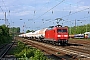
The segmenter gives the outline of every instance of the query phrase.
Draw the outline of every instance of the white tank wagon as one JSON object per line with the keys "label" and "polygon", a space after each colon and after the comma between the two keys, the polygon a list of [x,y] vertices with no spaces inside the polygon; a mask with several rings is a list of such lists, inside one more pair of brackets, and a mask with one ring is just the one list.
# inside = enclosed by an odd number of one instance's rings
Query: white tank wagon
{"label": "white tank wagon", "polygon": [[31,34],[33,33],[31,32],[27,33],[18,35],[20,37],[26,37]]}
{"label": "white tank wagon", "polygon": [[38,30],[32,33],[32,32],[27,33],[19,35],[19,37],[21,37],[31,39],[38,39],[46,37],[45,36],[45,31],[48,29],[46,28],[44,29]]}
{"label": "white tank wagon", "polygon": [[48,29],[46,28],[41,30],[40,30],[38,34],[39,39],[40,38],[44,38],[45,36],[45,31]]}
{"label": "white tank wagon", "polygon": [[19,37],[25,37],[25,34],[20,34]]}
{"label": "white tank wagon", "polygon": [[44,29],[38,30],[31,34],[31,38],[32,37],[36,39],[44,38],[45,34],[45,31],[48,29],[46,28]]}
{"label": "white tank wagon", "polygon": [[33,36],[31,35],[34,33],[30,32],[28,33],[26,33],[24,37],[24,38],[28,38]]}

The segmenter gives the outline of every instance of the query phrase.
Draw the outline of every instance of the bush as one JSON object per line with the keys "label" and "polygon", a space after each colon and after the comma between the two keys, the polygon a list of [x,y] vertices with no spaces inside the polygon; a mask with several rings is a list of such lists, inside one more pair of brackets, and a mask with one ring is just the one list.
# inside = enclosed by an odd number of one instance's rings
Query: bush
{"label": "bush", "polygon": [[7,43],[9,43],[12,39],[10,38],[12,38],[9,33],[9,28],[4,25],[3,25],[1,26],[0,27],[0,44]]}
{"label": "bush", "polygon": [[47,59],[41,51],[37,49],[33,48],[29,46],[27,47],[28,46],[22,43],[23,42],[18,42],[18,44],[16,48],[14,49],[13,50],[15,57],[20,58],[26,58],[26,57],[31,60],[46,60]]}

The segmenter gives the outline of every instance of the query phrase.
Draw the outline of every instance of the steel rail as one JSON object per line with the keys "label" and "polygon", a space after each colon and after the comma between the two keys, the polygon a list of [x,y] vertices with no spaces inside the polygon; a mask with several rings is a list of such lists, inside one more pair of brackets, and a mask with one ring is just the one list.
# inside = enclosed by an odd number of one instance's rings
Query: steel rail
{"label": "steel rail", "polygon": [[0,57],[0,60],[3,58],[10,49],[14,43],[13,41],[12,43],[11,43],[8,45],[7,45],[2,54]]}

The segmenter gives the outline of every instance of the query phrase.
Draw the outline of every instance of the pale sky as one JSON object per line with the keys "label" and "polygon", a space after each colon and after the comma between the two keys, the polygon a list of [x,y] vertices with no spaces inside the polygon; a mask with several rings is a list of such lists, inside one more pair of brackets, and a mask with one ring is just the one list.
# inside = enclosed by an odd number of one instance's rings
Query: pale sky
{"label": "pale sky", "polygon": [[[10,27],[16,26],[14,27],[20,27],[21,29],[21,33],[24,28],[25,31],[29,29],[30,30],[36,30],[48,27],[54,25],[52,26],[56,25],[56,20],[54,19],[59,18],[61,18],[65,21],[60,21],[59,25],[60,24],[62,25],[63,22],[63,26],[75,26],[75,20],[79,20],[81,21],[76,21],[76,24],[79,25],[90,24],[90,0],[0,0],[0,25],[5,24],[5,21],[1,19],[5,19],[5,13],[6,11],[6,15],[9,23],[10,23]],[[22,26],[24,25],[25,27]]]}

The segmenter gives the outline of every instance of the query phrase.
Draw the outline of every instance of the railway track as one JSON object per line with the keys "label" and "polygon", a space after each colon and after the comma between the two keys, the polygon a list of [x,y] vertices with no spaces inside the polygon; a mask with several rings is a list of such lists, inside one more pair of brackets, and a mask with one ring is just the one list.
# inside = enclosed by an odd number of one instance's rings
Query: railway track
{"label": "railway track", "polygon": [[82,45],[71,45],[63,47],[71,50],[79,51],[85,53],[90,54],[90,47],[85,45],[86,46]]}
{"label": "railway track", "polygon": [[80,44],[86,46],[90,46],[90,40],[79,40],[81,39],[77,40],[73,39],[71,40],[70,38],[69,42],[74,44],[78,43],[76,44]]}
{"label": "railway track", "polygon": [[[78,49],[72,46],[72,47],[68,47],[67,49],[66,47],[61,47],[61,46],[54,46],[54,45],[46,44],[46,43],[36,42],[37,41],[27,40],[27,39],[23,39],[24,42],[27,44],[29,44],[44,51],[46,51],[47,53],[55,55],[56,56],[62,58],[62,57],[60,57],[62,53],[62,55],[66,55],[66,57],[64,57],[66,60],[67,58],[71,58],[72,57],[72,58],[90,58],[90,54],[85,52],[79,51],[81,49],[75,50],[75,49]],[[60,53],[59,55],[58,53]],[[45,49],[47,49],[45,50]],[[73,47],[73,48],[72,47]],[[72,49],[71,49],[72,48]],[[44,49],[44,50],[43,49]]]}
{"label": "railway track", "polygon": [[3,60],[3,58],[10,49],[14,43],[14,41],[11,41],[13,42],[2,47],[1,51],[0,52],[0,60]]}
{"label": "railway track", "polygon": [[[63,48],[69,49],[75,51],[82,52],[82,53],[79,53],[80,54],[81,54],[81,58],[82,57],[84,56],[83,53],[84,53],[88,54],[86,55],[87,57],[86,58],[90,58],[90,49],[90,45],[84,44],[71,43],[71,45],[69,42],[69,45]],[[57,46],[60,47],[62,46]],[[78,54],[77,52],[77,56]],[[79,57],[80,57],[80,56],[79,56]],[[89,57],[88,57],[88,56],[89,56]]]}
{"label": "railway track", "polygon": [[86,44],[76,43],[72,43],[72,45],[76,46],[74,45],[78,46],[82,46],[86,48],[90,48],[90,44]]}
{"label": "railway track", "polygon": [[63,48],[59,47],[59,50],[61,50],[67,54],[70,55],[75,56],[79,58],[90,58],[90,54],[89,54],[85,52],[83,52],[84,50],[82,52],[80,48],[80,50],[76,48],[71,48],[73,47],[69,48],[71,47],[65,48],[67,47]]}
{"label": "railway track", "polygon": [[81,49],[86,51],[86,50],[90,51],[90,47],[80,46],[69,46],[72,48],[76,48]]}
{"label": "railway track", "polygon": [[70,60],[74,60],[74,59],[70,57],[72,56],[67,56],[69,55],[62,53],[64,52],[61,52],[56,49],[50,48],[54,46],[53,45],[51,46],[48,44],[35,41],[25,39],[18,39],[22,41],[23,40],[23,42],[34,47],[39,49],[46,53],[55,57],[59,59],[56,60],[64,60],[62,59]]}

